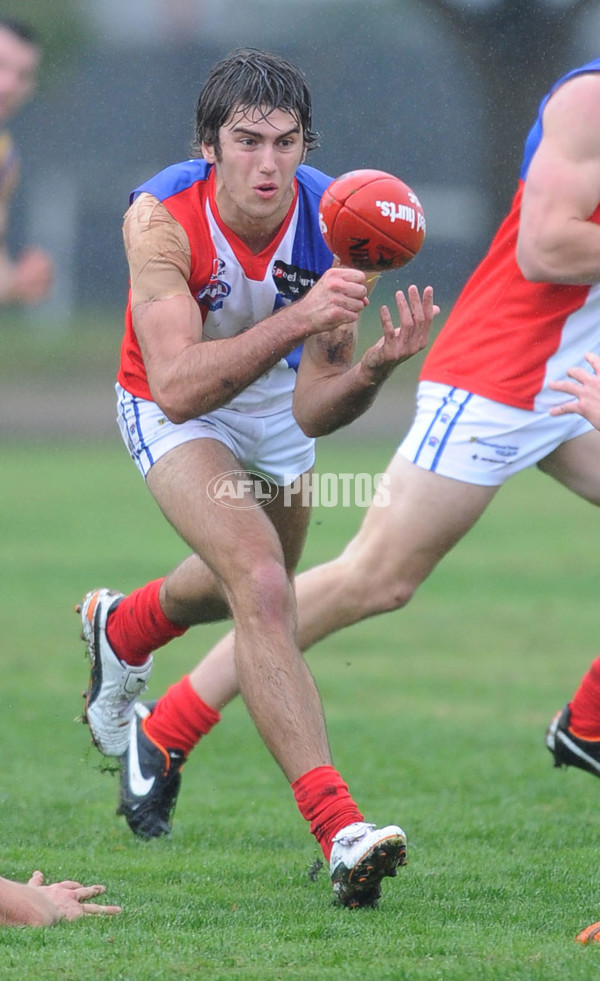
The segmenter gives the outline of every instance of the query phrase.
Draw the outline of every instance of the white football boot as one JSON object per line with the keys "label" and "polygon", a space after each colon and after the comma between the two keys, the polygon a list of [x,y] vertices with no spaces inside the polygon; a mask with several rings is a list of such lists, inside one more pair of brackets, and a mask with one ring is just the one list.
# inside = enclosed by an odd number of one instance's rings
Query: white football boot
{"label": "white football boot", "polygon": [[375,906],[381,894],[381,881],[385,876],[396,877],[398,867],[406,864],[406,836],[400,827],[392,825],[379,829],[372,824],[356,822],[340,830],[334,837],[330,860],[330,871],[333,890],[340,902],[347,907]]}
{"label": "white football boot", "polygon": [[107,618],[125,596],[121,593],[111,589],[100,588],[87,593],[77,611],[81,614],[82,628],[81,638],[85,641],[91,665],[89,688],[85,695],[84,720],[89,726],[94,744],[106,756],[122,756],[128,748],[130,725],[134,714],[135,702],[146,689],[151,674],[153,660],[151,655],[142,666],[131,666],[120,660],[110,646],[106,634]]}

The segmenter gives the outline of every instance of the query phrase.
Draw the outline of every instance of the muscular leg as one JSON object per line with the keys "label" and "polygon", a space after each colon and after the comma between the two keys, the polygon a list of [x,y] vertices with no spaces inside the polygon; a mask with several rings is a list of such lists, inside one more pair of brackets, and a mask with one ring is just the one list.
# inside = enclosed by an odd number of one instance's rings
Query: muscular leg
{"label": "muscular leg", "polygon": [[579,496],[593,504],[600,505],[600,432],[594,429],[583,435],[567,441],[562,444],[537,465],[540,470],[552,477]]}
{"label": "muscular leg", "polygon": [[[212,571],[198,555],[192,554],[175,567],[165,578],[160,590],[160,603],[163,613],[174,623],[185,627],[229,618],[231,614],[222,587]],[[268,515],[278,531],[288,572],[293,573],[300,558],[305,541],[311,508],[302,506],[296,499],[301,495],[296,495],[289,506],[284,507],[283,495],[279,494],[264,507],[264,513]]]}
{"label": "muscular leg", "polygon": [[[390,505],[384,508],[370,508],[358,533],[342,554],[334,560],[303,573],[296,581],[299,614],[299,641],[303,650],[330,633],[373,614],[403,606],[437,563],[469,529],[486,507],[496,490],[460,482],[421,470],[398,455],[392,461],[387,472],[390,478]],[[197,555],[192,555],[168,575],[161,589],[161,606],[166,616],[176,624],[189,625],[223,619],[229,616],[229,610],[213,574]],[[593,431],[564,443],[538,464],[540,469],[592,504],[600,504],[600,433]],[[193,673],[194,684],[210,684],[209,703],[221,708],[236,692],[236,685],[222,654],[216,652],[232,643],[228,640],[219,644],[201,674]],[[277,521],[280,534],[286,523]]]}
{"label": "muscular leg", "polygon": [[[296,580],[299,643],[302,651],[331,633],[371,615],[406,605],[416,589],[442,558],[474,524],[494,495],[496,489],[467,484],[424,471],[396,455],[387,470],[390,480],[390,505],[382,508],[370,507],[358,533],[338,558],[302,573]],[[586,500],[600,505],[600,432],[594,430],[561,445],[539,464],[540,469]],[[237,693],[237,686],[233,671],[232,637],[228,634],[190,674],[195,691],[207,693],[209,703],[219,709]]]}
{"label": "muscular leg", "polygon": [[[296,586],[298,609],[298,639],[302,650],[335,631],[367,617],[403,606],[409,601],[416,589],[442,558],[477,521],[498,488],[468,484],[425,471],[396,454],[388,468],[390,501],[387,507],[370,506],[359,531],[340,556],[331,562],[313,568],[297,577]],[[233,672],[232,639],[231,633],[217,644],[190,675],[194,689],[215,708],[219,709],[236,694],[236,684]]]}
{"label": "muscular leg", "polygon": [[[239,463],[226,448],[212,440],[190,442],[173,450],[155,464],[148,476],[148,486],[166,516],[195,552],[201,554],[218,579],[232,611],[235,625],[235,667],[244,699],[262,737],[291,782],[310,770],[331,763],[321,705],[316,687],[297,646],[295,597],[292,584],[288,575],[281,542],[272,522],[259,508],[220,508],[206,496],[205,489],[211,479],[219,473],[239,468]],[[299,549],[304,538],[306,517],[299,510],[296,514]]]}
{"label": "muscular leg", "polygon": [[335,560],[309,570],[298,577],[296,586],[299,614],[299,639],[303,650],[334,631],[373,615],[400,608],[409,601],[417,588],[449,550],[460,540],[482,514],[498,488],[469,484],[423,470],[396,453],[388,468],[390,501],[387,506],[375,507],[372,503],[356,536]]}
{"label": "muscular leg", "polygon": [[[190,674],[193,688],[209,706],[219,711],[239,693],[234,656],[234,632],[230,631],[211,650]],[[289,506],[285,506],[283,495],[279,494],[265,509],[279,535],[284,553],[288,573],[292,576],[302,553],[310,516],[310,508],[303,505],[301,495],[293,495]],[[192,556],[181,565],[188,565],[191,583],[194,570],[198,570],[198,581],[202,583],[202,563],[197,556]]]}
{"label": "muscular leg", "polygon": [[228,619],[231,615],[227,601],[221,585],[212,571],[199,556],[192,554],[167,574],[160,588],[159,597],[161,609],[168,619],[179,626],[188,627],[196,624],[216,622],[221,620]]}

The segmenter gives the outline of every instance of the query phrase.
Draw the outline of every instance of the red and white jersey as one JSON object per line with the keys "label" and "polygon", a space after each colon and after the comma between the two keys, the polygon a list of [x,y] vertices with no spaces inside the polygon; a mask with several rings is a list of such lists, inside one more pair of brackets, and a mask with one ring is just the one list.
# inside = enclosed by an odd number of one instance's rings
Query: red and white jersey
{"label": "red and white jersey", "polygon": [[[563,82],[577,74],[600,70],[599,59],[569,73],[557,82],[541,103],[536,121],[528,136],[518,187],[508,214],[500,226],[485,257],[468,280],[423,365],[420,378],[453,386],[505,404],[528,410],[546,411],[550,406],[564,401],[564,394],[547,389],[549,380],[564,378],[568,367],[587,364],[583,358],[586,351],[600,352],[600,284],[575,286],[529,282],[523,276],[515,260],[522,194],[530,161],[541,139],[543,110],[550,96]],[[590,219],[600,225],[600,205]]]}
{"label": "red and white jersey", "polygon": [[[318,213],[320,198],[331,178],[313,168],[301,165],[296,172],[294,201],[278,234],[262,253],[256,255],[222,222],[215,201],[214,169],[203,160],[190,160],[168,168],[133,192],[132,201],[145,192],[161,202],[175,221],[184,229],[188,241],[191,271],[187,285],[199,307],[203,323],[203,340],[208,341],[236,336],[270,316],[280,308],[301,298],[331,265],[332,257],[319,230]],[[228,408],[255,414],[267,414],[291,403],[301,351],[299,346],[227,403]],[[118,381],[130,394],[151,400],[144,363],[132,323],[131,300],[128,304]],[[165,262],[170,261],[165,248]]]}

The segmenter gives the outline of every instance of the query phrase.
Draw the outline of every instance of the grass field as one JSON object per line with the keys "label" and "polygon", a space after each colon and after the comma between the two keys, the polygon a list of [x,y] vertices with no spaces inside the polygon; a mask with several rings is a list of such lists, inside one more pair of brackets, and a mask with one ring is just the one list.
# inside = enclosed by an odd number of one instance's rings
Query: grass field
{"label": "grass field", "polygon": [[[241,703],[237,702],[187,764],[172,840],[136,841],[115,813],[116,779],[104,772],[84,726],[75,723],[88,673],[73,605],[88,587],[104,584],[127,590],[175,565],[185,551],[159,514],[116,438],[111,444],[3,445],[0,494],[1,717],[2,874],[23,880],[38,866],[52,880],[68,877],[107,883],[107,899],[125,906],[120,918],[83,920],[48,930],[0,931],[0,979],[147,981],[164,978],[335,981],[530,979],[596,979],[600,965],[600,948],[580,948],[574,934],[600,916],[598,874],[599,784],[581,771],[554,771],[542,741],[546,723],[570,695],[600,644],[596,513],[535,472],[521,476],[506,487],[470,536],[446,559],[406,610],[353,627],[314,648],[307,657],[322,689],[335,759],[369,820],[401,822],[409,837],[409,866],[386,883],[379,910],[346,911],[333,905],[327,873],[308,876],[318,852],[294,806],[287,784],[257,737]],[[315,512],[303,565],[311,565],[337,553],[360,521],[360,510],[319,508]],[[154,696],[191,666],[223,628],[194,630],[159,654],[150,695]],[[354,445],[331,438],[320,445],[320,471],[381,470],[392,448],[389,444]]]}

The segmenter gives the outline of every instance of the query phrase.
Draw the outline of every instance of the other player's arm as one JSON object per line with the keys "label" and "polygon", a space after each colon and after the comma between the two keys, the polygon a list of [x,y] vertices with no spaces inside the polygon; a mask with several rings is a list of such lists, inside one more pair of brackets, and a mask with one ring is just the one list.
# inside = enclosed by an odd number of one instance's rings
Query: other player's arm
{"label": "other player's arm", "polygon": [[600,204],[600,72],[579,75],[561,85],[548,101],[543,114],[543,136],[529,166],[523,194],[517,250],[517,260],[524,276],[531,281],[567,284],[592,284],[600,281],[600,225],[589,220]]}
{"label": "other player's arm", "polygon": [[600,430],[600,357],[594,353],[589,352],[584,356],[593,369],[593,374],[578,365],[567,370],[568,379],[549,382],[549,387],[555,391],[559,391],[571,396],[573,400],[554,407],[550,409],[550,414],[556,416],[571,413],[578,413],[587,419],[596,428]]}
{"label": "other player's arm", "polygon": [[391,314],[387,306],[380,307],[380,319],[383,335],[356,363],[352,364],[356,343],[356,327],[313,336],[305,343],[298,371],[298,378],[294,398],[294,415],[299,425],[306,434],[315,437],[327,434],[353,421],[369,408],[383,383],[397,366],[407,360],[426,346],[431,325],[440,308],[433,303],[433,289],[426,286],[422,298],[414,285],[408,289],[408,301],[402,290],[396,293],[399,326],[395,327]]}
{"label": "other player's arm", "polygon": [[313,334],[356,323],[367,300],[364,273],[346,268],[330,269],[302,299],[231,338],[203,341],[201,312],[188,286],[190,271],[190,251],[186,233],[161,204],[149,195],[141,195],[126,215],[124,229],[125,246],[130,268],[133,325],[140,345],[153,398],[172,422],[179,423],[216,409],[225,404]]}
{"label": "other player's arm", "polygon": [[84,886],[77,882],[69,880],[47,886],[43,885],[44,877],[40,871],[35,871],[27,884],[19,883],[0,877],[0,926],[53,926],[62,919],[73,920],[85,915],[102,914],[112,915],[121,912],[121,907],[89,903],[88,900],[105,892],[104,885]]}

